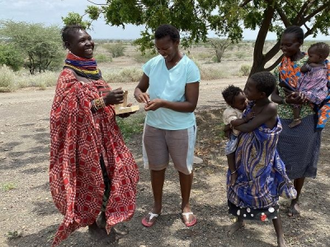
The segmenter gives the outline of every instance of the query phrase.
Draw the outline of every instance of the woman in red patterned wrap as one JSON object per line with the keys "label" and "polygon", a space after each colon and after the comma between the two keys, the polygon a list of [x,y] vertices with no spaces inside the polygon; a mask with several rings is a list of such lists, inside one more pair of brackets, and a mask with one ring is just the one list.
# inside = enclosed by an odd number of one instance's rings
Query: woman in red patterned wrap
{"label": "woman in red patterned wrap", "polygon": [[[131,153],[125,144],[116,121],[116,117],[113,105],[123,102],[123,91],[119,89],[112,90],[103,79],[93,56],[94,43],[83,27],[76,25],[64,27],[61,34],[64,46],[68,49],[68,53],[63,70],[59,77],[50,116],[50,128],[51,142],[49,175],[51,191],[55,205],[64,216],[64,220],[60,225],[53,241],[53,246],[57,245],[75,230],[81,227],[96,225],[100,228],[105,228],[108,234],[115,224],[128,220],[133,216],[136,205],[136,188],[139,177],[138,169]],[[128,117],[128,113],[120,117]]]}

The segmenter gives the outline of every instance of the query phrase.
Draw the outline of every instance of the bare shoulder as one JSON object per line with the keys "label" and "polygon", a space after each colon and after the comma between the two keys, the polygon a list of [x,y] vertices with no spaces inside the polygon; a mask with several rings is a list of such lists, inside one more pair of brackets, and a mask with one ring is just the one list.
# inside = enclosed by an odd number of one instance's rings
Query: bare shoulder
{"label": "bare shoulder", "polygon": [[271,102],[265,106],[264,111],[268,113],[270,115],[277,115],[277,105],[275,103]]}

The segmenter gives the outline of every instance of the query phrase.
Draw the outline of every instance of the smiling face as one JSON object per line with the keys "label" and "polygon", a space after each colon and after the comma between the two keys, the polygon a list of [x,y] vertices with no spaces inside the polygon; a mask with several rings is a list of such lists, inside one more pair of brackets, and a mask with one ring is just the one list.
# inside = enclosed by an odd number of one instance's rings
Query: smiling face
{"label": "smiling face", "polygon": [[302,45],[301,41],[298,40],[295,33],[285,33],[284,35],[283,33],[280,43],[280,48],[282,51],[284,56],[291,58],[292,58],[298,54],[300,53],[300,46]]}
{"label": "smiling face", "polygon": [[93,57],[94,43],[91,37],[86,31],[80,29],[73,34],[70,39],[66,44],[66,47],[75,55],[80,57],[89,59]]}
{"label": "smiling face", "polygon": [[171,40],[170,36],[165,36],[165,37],[158,39],[155,40],[155,46],[159,54],[163,56],[166,62],[175,62],[179,52],[179,41],[175,41]]}
{"label": "smiling face", "polygon": [[232,103],[231,107],[235,108],[241,111],[245,110],[247,106],[247,102],[246,97],[242,91],[241,93],[240,93],[234,97],[233,103]]}

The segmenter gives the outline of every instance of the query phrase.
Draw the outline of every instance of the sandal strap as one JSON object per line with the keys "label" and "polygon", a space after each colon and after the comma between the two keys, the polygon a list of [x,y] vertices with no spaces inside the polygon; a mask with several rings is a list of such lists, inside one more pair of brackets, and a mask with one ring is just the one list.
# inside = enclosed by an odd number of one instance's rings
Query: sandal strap
{"label": "sandal strap", "polygon": [[182,215],[188,217],[190,216],[188,215],[193,215],[193,212],[183,212]]}
{"label": "sandal strap", "polygon": [[149,220],[151,220],[155,217],[156,219],[159,215],[160,214],[155,214],[151,212],[147,213],[150,215]]}

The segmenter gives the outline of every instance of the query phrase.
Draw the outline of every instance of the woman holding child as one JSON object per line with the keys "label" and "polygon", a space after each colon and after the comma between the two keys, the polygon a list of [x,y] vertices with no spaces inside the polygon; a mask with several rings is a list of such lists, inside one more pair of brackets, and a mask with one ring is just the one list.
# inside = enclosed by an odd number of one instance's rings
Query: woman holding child
{"label": "woman holding child", "polygon": [[[275,72],[275,74],[279,82],[271,97],[272,101],[278,104],[278,113],[282,123],[283,127],[279,140],[277,148],[281,158],[284,161],[289,178],[294,180],[294,185],[297,192],[297,197],[291,201],[288,215],[291,216],[299,214],[298,200],[306,177],[310,177],[315,178],[317,171],[317,164],[319,155],[321,139],[321,132],[316,130],[317,116],[312,105],[306,98],[304,94],[300,92],[288,92],[285,88],[281,86],[281,83],[289,83],[294,88],[302,74],[300,68],[307,62],[308,58],[307,54],[301,51],[300,48],[303,43],[304,37],[303,30],[297,26],[291,26],[285,30],[281,38],[280,45],[284,56],[279,66]],[[301,123],[290,129],[290,125],[293,121],[294,117],[292,104],[301,104],[300,119]]]}

